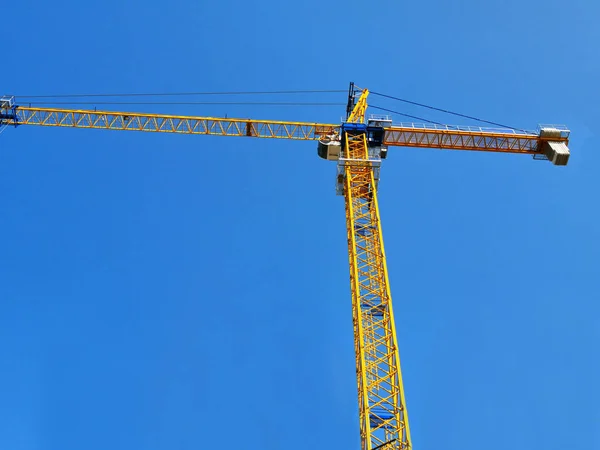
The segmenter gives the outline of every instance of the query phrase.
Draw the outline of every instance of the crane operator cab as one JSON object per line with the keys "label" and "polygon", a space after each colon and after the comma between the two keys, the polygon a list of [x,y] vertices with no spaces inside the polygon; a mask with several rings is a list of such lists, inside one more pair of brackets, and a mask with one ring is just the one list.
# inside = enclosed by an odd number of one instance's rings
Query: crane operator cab
{"label": "crane operator cab", "polygon": [[323,159],[329,160],[336,161],[340,158],[341,154],[341,142],[337,136],[327,136],[319,140],[318,145],[318,156]]}

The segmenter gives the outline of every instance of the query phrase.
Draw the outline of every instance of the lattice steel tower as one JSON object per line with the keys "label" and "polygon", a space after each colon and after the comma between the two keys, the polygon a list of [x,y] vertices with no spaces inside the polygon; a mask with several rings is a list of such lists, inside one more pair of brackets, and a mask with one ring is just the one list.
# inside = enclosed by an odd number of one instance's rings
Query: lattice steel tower
{"label": "lattice steel tower", "polygon": [[329,124],[220,118],[53,108],[23,107],[16,105],[14,97],[8,96],[0,98],[0,132],[7,126],[35,125],[44,126],[228,136],[238,136],[318,141],[318,156],[337,162],[336,193],[344,197],[349,257],[361,446],[361,450],[408,450],[412,448],[385,254],[384,249],[377,192],[381,162],[387,155],[388,147],[393,146],[530,154],[536,159],[546,159],[557,165],[566,165],[569,158],[568,142],[569,130],[561,126],[540,126],[535,133],[509,129],[491,129],[472,127],[408,124],[394,126],[388,116],[372,116],[365,120],[369,91],[357,89],[351,82],[348,99],[347,118],[342,124]]}

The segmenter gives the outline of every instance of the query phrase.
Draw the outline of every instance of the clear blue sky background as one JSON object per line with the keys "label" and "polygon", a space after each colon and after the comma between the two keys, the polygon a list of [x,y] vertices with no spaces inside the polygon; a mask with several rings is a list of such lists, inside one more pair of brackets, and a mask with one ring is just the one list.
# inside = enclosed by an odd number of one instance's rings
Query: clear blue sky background
{"label": "clear blue sky background", "polygon": [[[566,123],[572,128],[572,162],[564,169],[523,156],[393,148],[384,168],[380,200],[412,431],[415,450],[557,450],[600,449],[600,337],[599,116],[598,3],[589,0],[417,2],[286,1],[98,1],[4,1],[1,92],[23,95],[84,93],[304,89],[347,89],[349,80],[371,89],[529,129],[540,123]],[[358,427],[343,202],[334,192],[335,165],[318,160],[313,143],[26,127],[4,130],[0,142],[0,450],[177,450],[237,448],[251,450],[358,449]],[[345,107],[206,106],[139,107],[148,111],[338,122]],[[440,120],[423,110],[373,98],[379,105]],[[345,93],[298,99],[345,103]]]}

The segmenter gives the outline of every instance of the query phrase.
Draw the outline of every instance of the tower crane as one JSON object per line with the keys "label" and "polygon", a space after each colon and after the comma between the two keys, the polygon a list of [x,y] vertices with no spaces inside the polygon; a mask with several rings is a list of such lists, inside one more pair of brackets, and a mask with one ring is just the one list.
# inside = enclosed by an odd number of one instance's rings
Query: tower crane
{"label": "tower crane", "polygon": [[11,95],[0,98],[0,126],[39,126],[248,137],[317,141],[317,154],[323,159],[337,162],[336,193],[344,197],[350,276],[350,282],[361,445],[361,450],[411,450],[412,446],[386,262],[377,194],[381,164],[391,146],[528,154],[537,159],[549,160],[555,165],[567,165],[570,153],[568,148],[569,130],[561,126],[540,126],[536,132],[429,124],[423,125],[411,123],[395,126],[388,116],[366,116],[368,89],[359,89],[351,82],[345,121],[340,124],[272,121],[89,110],[80,110],[18,106]]}

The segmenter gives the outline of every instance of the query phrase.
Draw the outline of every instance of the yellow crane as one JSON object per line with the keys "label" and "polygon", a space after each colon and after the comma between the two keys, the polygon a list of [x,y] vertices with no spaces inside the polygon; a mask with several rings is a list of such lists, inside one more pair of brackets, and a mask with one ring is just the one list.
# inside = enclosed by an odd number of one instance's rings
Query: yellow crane
{"label": "yellow crane", "polygon": [[390,146],[395,146],[528,154],[537,159],[546,159],[557,165],[566,165],[569,158],[568,139],[570,130],[560,126],[539,127],[536,133],[509,129],[492,129],[431,124],[405,124],[395,127],[387,116],[366,116],[368,89],[357,89],[352,83],[350,87],[346,120],[340,124],[273,121],[85,110],[27,107],[18,106],[13,97],[1,97],[0,102],[0,127],[28,125],[227,136],[271,138],[318,141],[317,150],[321,158],[337,162],[336,192],[344,197],[349,258],[361,446],[361,450],[408,450],[412,447],[387,269],[377,195],[380,166]]}

